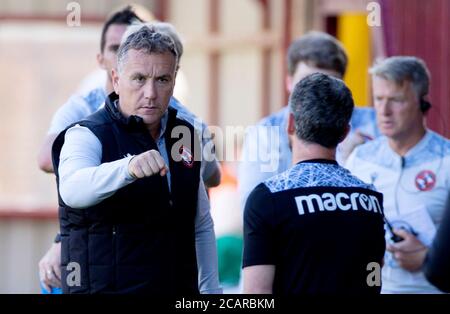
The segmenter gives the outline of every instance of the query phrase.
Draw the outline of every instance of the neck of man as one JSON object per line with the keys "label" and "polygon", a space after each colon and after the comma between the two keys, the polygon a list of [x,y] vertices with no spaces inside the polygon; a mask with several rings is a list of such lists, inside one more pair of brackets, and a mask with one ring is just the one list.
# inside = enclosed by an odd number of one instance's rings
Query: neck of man
{"label": "neck of man", "polygon": [[150,133],[150,134],[155,142],[159,139],[160,133],[160,122],[159,122],[156,127],[152,126],[149,126],[148,129]]}
{"label": "neck of man", "polygon": [[107,95],[111,94],[114,90],[114,87],[113,86],[111,77],[108,75],[107,77],[106,84],[105,88],[106,94]]}
{"label": "neck of man", "polygon": [[[156,123],[151,125],[146,125],[148,131],[155,142],[159,139],[160,133],[161,120]],[[118,103],[118,109],[123,116],[128,117],[128,115],[124,114],[124,113],[120,107],[120,103]]]}
{"label": "neck of man", "polygon": [[401,136],[393,138],[389,138],[389,144],[392,150],[398,154],[398,155],[403,156],[421,140],[424,136],[426,132],[425,127],[421,123],[420,127],[416,127],[408,132],[405,132],[404,136]]}
{"label": "neck of man", "polygon": [[293,155],[292,160],[293,164],[304,161],[314,159],[319,159],[336,160],[335,153],[336,155],[336,148],[327,148],[318,144],[314,143],[307,142],[299,139],[296,136],[292,136],[292,153]]}

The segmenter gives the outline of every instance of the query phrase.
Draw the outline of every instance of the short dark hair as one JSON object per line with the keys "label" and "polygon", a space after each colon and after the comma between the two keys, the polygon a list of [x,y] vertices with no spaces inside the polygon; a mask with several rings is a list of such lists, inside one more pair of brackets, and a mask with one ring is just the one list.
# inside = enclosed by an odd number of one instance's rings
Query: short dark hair
{"label": "short dark hair", "polygon": [[125,25],[130,25],[134,22],[143,22],[143,20],[137,16],[132,7],[129,5],[119,11],[112,13],[105,23],[103,27],[101,35],[100,50],[103,54],[105,48],[106,40],[106,34],[110,26],[114,24]]}
{"label": "short dark hair", "polygon": [[294,75],[297,65],[301,62],[323,69],[336,71],[338,73],[343,77],[346,71],[348,60],[347,55],[343,46],[337,39],[330,35],[322,32],[314,31],[310,31],[296,40],[289,46],[287,54],[287,65],[289,75]]}
{"label": "short dark hair", "polygon": [[299,139],[329,148],[335,148],[344,138],[346,134],[346,130],[353,112],[354,104],[351,92],[342,80],[320,73],[314,73],[306,77],[297,83],[290,97],[289,104],[291,112],[294,113],[296,134]]}

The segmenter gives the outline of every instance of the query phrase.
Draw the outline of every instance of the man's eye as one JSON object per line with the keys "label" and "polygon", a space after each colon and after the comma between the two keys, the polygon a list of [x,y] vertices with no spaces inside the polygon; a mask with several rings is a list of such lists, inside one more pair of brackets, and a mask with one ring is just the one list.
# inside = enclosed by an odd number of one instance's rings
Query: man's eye
{"label": "man's eye", "polygon": [[169,82],[169,78],[165,77],[160,77],[159,79],[158,77],[158,82],[164,83]]}
{"label": "man's eye", "polygon": [[136,83],[141,83],[145,82],[145,77],[141,76],[138,76],[134,78],[134,81],[138,82]]}
{"label": "man's eye", "polygon": [[109,47],[111,48],[109,50],[114,53],[117,53],[119,46],[118,45],[114,45]]}
{"label": "man's eye", "polygon": [[381,97],[375,97],[375,101],[378,102],[384,101],[383,100],[383,98]]}

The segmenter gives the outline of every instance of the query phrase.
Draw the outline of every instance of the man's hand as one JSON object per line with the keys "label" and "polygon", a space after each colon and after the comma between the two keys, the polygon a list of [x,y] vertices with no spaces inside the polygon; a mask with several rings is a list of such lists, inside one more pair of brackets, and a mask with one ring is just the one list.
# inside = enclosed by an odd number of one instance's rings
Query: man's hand
{"label": "man's hand", "polygon": [[39,264],[39,274],[40,280],[45,289],[49,292],[51,291],[51,287],[61,288],[61,268],[60,264],[61,260],[61,243],[53,243],[51,247],[40,261]]}
{"label": "man's hand", "polygon": [[404,230],[394,230],[394,233],[402,237],[404,240],[400,242],[392,244],[387,244],[387,251],[391,252],[398,263],[402,268],[411,272],[415,272],[420,270],[425,259],[428,248],[419,240],[412,234]]}
{"label": "man's hand", "polygon": [[340,145],[340,149],[342,161],[346,161],[347,159],[356,147],[364,143],[369,140],[370,140],[374,139],[358,130],[353,133],[348,135],[345,139]]}
{"label": "man's hand", "polygon": [[154,175],[158,173],[162,176],[166,175],[168,168],[159,152],[155,150],[150,150],[135,156],[131,159],[128,165],[128,170],[131,176],[135,178],[141,178],[148,177]]}

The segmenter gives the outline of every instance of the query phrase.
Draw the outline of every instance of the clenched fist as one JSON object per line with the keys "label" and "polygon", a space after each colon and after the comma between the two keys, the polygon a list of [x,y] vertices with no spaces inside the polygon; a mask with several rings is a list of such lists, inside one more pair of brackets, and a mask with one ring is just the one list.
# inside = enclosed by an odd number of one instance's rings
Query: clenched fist
{"label": "clenched fist", "polygon": [[155,150],[150,150],[135,156],[131,159],[128,165],[128,170],[131,176],[135,178],[141,178],[148,177],[154,175],[158,173],[162,176],[166,175],[168,168],[159,152]]}

